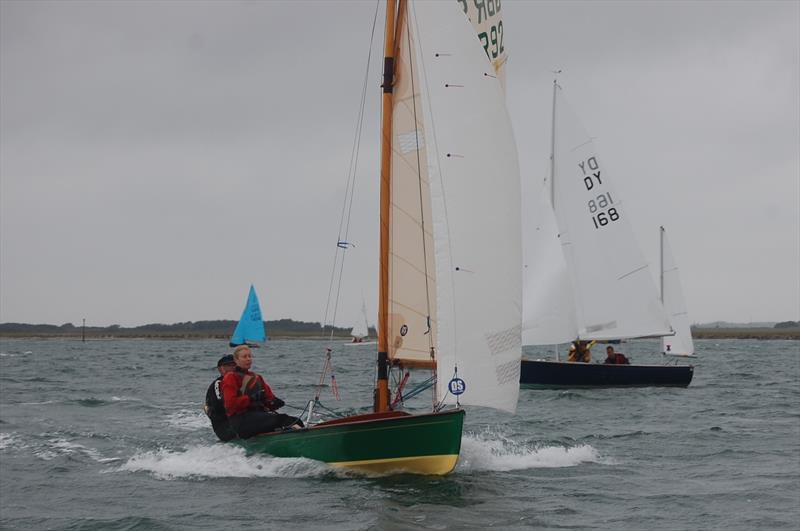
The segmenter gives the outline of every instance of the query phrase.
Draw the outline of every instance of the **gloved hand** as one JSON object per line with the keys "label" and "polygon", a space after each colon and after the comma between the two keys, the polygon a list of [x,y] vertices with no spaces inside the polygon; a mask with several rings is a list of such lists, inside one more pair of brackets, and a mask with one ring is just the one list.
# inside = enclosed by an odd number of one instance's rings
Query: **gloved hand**
{"label": "gloved hand", "polygon": [[248,394],[251,400],[251,404],[259,404],[263,402],[264,398],[264,394],[263,389],[259,388],[259,389],[252,391]]}
{"label": "gloved hand", "polygon": [[278,399],[277,397],[272,400],[267,401],[266,405],[268,409],[272,410],[276,410],[284,406],[285,402],[279,398]]}

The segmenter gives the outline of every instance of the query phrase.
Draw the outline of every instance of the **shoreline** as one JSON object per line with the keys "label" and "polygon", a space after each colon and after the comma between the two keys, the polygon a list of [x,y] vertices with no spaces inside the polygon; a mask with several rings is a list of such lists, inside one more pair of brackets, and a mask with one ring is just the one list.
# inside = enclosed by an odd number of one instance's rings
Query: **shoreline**
{"label": "shoreline", "polygon": [[[800,329],[796,328],[783,329],[765,328],[709,328],[704,329],[692,329],[692,339],[746,339],[769,340],[800,340]],[[228,341],[229,335],[216,334],[168,332],[154,333],[109,333],[87,332],[85,336],[86,341],[101,340],[124,340],[128,339],[147,340],[220,340]],[[1,332],[0,339],[70,339],[81,340],[81,333],[42,333],[20,332]],[[295,334],[282,333],[269,336],[271,340],[325,340],[330,339],[330,335],[308,334],[299,333]],[[332,338],[339,340],[348,340],[351,336],[337,332]]]}

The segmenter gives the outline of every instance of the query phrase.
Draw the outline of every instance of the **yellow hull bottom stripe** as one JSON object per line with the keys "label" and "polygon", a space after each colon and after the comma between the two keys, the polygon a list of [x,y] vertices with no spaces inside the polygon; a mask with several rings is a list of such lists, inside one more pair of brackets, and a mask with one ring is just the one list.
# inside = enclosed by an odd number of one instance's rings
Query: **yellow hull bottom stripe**
{"label": "yellow hull bottom stripe", "polygon": [[444,475],[452,471],[456,466],[458,459],[458,454],[448,454],[446,455],[439,455],[415,457],[392,458],[357,461],[333,462],[328,464],[335,467],[344,468],[351,468],[376,472],[404,471],[410,473],[433,475]]}

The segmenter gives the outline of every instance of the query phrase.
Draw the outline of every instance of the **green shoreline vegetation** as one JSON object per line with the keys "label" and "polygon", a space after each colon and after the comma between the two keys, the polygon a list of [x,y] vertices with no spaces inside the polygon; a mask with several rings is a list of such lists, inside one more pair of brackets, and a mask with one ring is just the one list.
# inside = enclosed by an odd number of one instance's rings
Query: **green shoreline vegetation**
{"label": "green shoreline vegetation", "polygon": [[[76,326],[71,323],[60,325],[13,323],[0,323],[0,338],[79,338],[84,337],[88,339],[217,339],[228,340],[236,325],[237,321],[231,320],[186,322],[171,324],[150,324],[134,327],[123,327],[116,325],[105,327],[97,327],[87,326],[84,331],[81,326]],[[696,339],[771,339],[800,340],[800,322],[784,321],[771,327],[755,326],[692,326],[692,336]],[[266,321],[265,326],[270,338],[320,339],[331,337],[331,327],[322,328],[319,322],[295,321],[291,319],[281,319],[274,321]],[[350,328],[337,327],[333,329],[333,337],[345,339],[350,337]],[[373,338],[377,333],[371,327],[370,334]]]}
{"label": "green shoreline vegetation", "polygon": [[[68,323],[61,325],[13,323],[0,323],[0,338],[69,338],[104,339],[219,339],[228,340],[236,326],[237,320],[216,320],[212,321],[184,322],[172,324],[150,324],[133,327],[122,327],[118,325],[103,327],[88,326],[84,328]],[[304,339],[327,338],[331,336],[331,327],[323,328],[319,322],[305,322],[288,319],[265,322],[268,338],[300,338]],[[339,338],[350,338],[350,328],[335,327],[332,336]],[[375,335],[374,329],[370,329],[371,335]]]}

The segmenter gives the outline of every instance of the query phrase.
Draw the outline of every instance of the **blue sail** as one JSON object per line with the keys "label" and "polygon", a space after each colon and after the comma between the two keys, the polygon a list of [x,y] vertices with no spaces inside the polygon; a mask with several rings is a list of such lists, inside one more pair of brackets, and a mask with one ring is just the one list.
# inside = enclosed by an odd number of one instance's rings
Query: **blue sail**
{"label": "blue sail", "polygon": [[266,342],[266,333],[259,302],[254,287],[251,285],[246,305],[243,311],[240,319],[230,340],[230,346],[233,347],[244,344]]}

